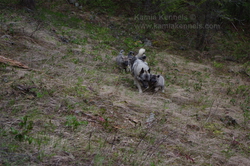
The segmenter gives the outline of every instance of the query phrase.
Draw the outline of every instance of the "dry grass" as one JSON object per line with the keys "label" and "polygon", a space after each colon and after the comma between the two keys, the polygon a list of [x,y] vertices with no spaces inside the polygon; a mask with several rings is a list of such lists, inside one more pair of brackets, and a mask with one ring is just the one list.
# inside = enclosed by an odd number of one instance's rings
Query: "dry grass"
{"label": "dry grass", "polygon": [[[210,62],[201,63],[193,62],[177,55],[171,55],[164,51],[160,52],[153,48],[146,48],[149,61],[152,66],[152,71],[163,75],[167,83],[165,93],[158,93],[146,92],[140,95],[134,85],[131,75],[119,71],[112,60],[115,56],[114,51],[119,52],[111,45],[103,44],[100,38],[92,38],[99,33],[104,33],[108,38],[110,34],[94,31],[92,35],[82,29],[72,28],[44,27],[35,33],[33,33],[37,26],[22,19],[15,27],[13,34],[7,38],[3,36],[9,33],[7,29],[1,28],[0,35],[1,55],[17,60],[39,71],[30,71],[1,64],[0,111],[1,133],[0,163],[4,165],[241,165],[249,165],[250,144],[249,125],[249,107],[244,114],[243,110],[249,105],[249,77],[245,77],[238,73],[219,72],[217,68]],[[65,38],[82,39],[88,37],[84,44],[62,42],[60,35],[66,32]],[[155,116],[152,122],[146,122],[152,112]],[[11,22],[5,21],[4,25],[9,26]],[[237,64],[228,64],[228,68]],[[6,15],[7,20],[13,18]],[[21,118],[27,116],[27,121]],[[32,122],[32,128],[28,127]],[[26,36],[32,34],[31,38]]]}

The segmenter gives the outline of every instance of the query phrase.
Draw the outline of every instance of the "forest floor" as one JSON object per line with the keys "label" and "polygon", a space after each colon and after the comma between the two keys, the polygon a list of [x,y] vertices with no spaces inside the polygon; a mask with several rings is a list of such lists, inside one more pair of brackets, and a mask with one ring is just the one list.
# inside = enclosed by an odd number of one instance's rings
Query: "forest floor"
{"label": "forest floor", "polygon": [[[160,92],[156,93],[149,90],[139,94],[138,89],[134,86],[131,74],[121,71],[117,68],[114,60],[125,42],[111,34],[107,27],[98,25],[94,22],[86,23],[91,16],[90,12],[78,13],[71,9],[73,11],[69,17],[58,16],[55,20],[56,12],[44,11],[46,17],[39,16],[40,20],[23,11],[2,10],[0,33],[0,55],[17,61],[30,67],[26,69],[6,64],[0,62],[0,137],[0,165],[152,165],[222,165],[229,166],[250,165],[250,77],[241,72],[245,66],[234,62],[222,62],[205,60],[198,62],[170,52],[166,49],[159,49],[155,47],[145,47],[147,57],[152,73],[163,75],[166,81],[165,93]],[[74,19],[76,15],[82,20],[81,26],[73,26],[68,24],[80,24]],[[134,43],[136,52],[141,48]],[[101,22],[101,18],[97,16],[95,20]],[[120,18],[113,18],[114,23],[118,19]],[[126,53],[130,51],[125,49]]]}

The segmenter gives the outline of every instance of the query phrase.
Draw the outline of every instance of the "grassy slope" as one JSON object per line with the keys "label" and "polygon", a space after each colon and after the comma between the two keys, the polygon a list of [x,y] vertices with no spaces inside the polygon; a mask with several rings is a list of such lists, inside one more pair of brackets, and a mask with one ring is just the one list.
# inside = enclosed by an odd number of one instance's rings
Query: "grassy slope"
{"label": "grassy slope", "polygon": [[[117,38],[106,28],[100,27],[95,23],[103,21],[97,15],[92,24],[84,21],[90,21],[91,13],[79,13],[81,20],[77,19],[74,14],[68,13],[69,17],[56,12],[43,11],[39,17],[39,21],[22,12],[18,14],[5,10],[1,16],[3,21],[1,27],[0,36],[1,55],[17,60],[36,70],[28,70],[17,68],[2,64],[0,70],[1,74],[0,115],[1,134],[0,162],[4,165],[144,165],[238,165],[239,163],[250,164],[249,156],[250,152],[249,116],[249,79],[237,72],[238,65],[231,62],[225,66],[217,62],[211,63],[207,62],[199,63],[191,61],[177,55],[172,55],[165,51],[160,51],[155,48],[146,48],[149,63],[153,73],[162,74],[166,80],[166,89],[164,94],[148,92],[139,95],[130,74],[122,73],[117,69],[113,60],[121,48],[138,50],[140,45],[127,38]],[[155,116],[152,122],[146,122],[152,112]],[[232,70],[236,72],[228,73]]]}

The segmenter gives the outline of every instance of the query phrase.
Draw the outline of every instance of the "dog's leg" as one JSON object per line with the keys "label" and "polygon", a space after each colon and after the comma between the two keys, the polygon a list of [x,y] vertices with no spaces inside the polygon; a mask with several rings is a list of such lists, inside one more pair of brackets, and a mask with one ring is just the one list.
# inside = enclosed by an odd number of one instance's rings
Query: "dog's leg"
{"label": "dog's leg", "polygon": [[159,87],[155,87],[154,91],[157,92],[159,91]]}
{"label": "dog's leg", "polygon": [[162,93],[164,93],[165,92],[164,87],[163,85],[162,87]]}
{"label": "dog's leg", "polygon": [[135,78],[134,77],[134,81],[137,86],[139,90],[139,93],[142,93],[142,91],[139,81]]}

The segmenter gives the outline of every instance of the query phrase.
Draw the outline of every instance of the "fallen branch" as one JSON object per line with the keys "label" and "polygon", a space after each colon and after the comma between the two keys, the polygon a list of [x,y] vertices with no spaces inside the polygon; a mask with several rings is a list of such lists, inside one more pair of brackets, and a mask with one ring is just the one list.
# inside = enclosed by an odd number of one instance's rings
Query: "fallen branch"
{"label": "fallen branch", "polygon": [[22,63],[12,59],[7,58],[3,56],[0,56],[0,63],[4,63],[8,65],[22,68],[27,69],[31,69],[29,67],[23,64]]}

